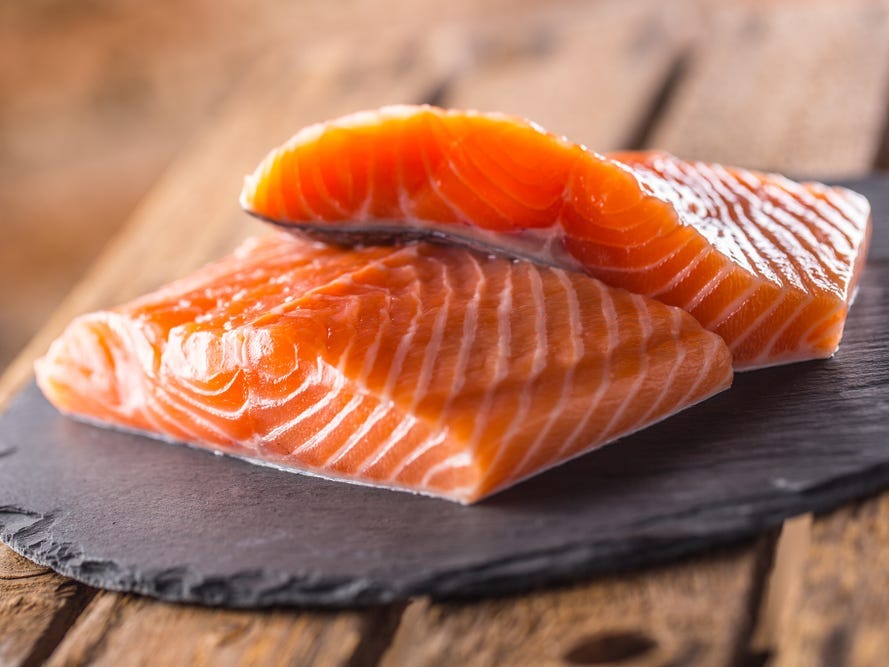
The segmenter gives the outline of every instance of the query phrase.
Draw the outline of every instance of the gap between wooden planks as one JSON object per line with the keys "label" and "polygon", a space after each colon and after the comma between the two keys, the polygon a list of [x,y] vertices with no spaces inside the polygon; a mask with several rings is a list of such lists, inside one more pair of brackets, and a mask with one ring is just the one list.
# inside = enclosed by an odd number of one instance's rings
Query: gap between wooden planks
{"label": "gap between wooden planks", "polygon": [[[522,86],[522,62],[514,63],[515,49],[480,30],[446,32],[447,48],[414,50],[405,58],[414,64],[401,74],[393,63],[353,63],[346,48],[334,48],[308,62],[267,62],[204,135],[194,142],[133,218],[129,227],[2,382],[6,392],[28,375],[31,359],[73,314],[130,297],[229,249],[238,237],[256,231],[237,211],[232,195],[259,155],[302,124],[353,109],[395,101],[419,101],[435,90],[441,103],[474,105],[472,90],[488,91],[493,84],[473,84],[473,77],[492,77],[491,68],[511,72],[515,86]],[[414,604],[405,615],[384,664],[484,664],[484,658],[512,656],[516,664],[539,664],[602,649],[602,633],[653,641],[648,657],[680,655],[698,664],[730,664],[744,650],[768,541],[685,563],[555,591],[469,605]],[[355,664],[364,654],[371,661],[383,647],[368,644],[368,636],[386,637],[396,612],[328,614],[280,611],[272,615],[175,607],[129,596],[100,593],[52,657],[55,664],[138,664],[162,655],[186,664],[269,663],[299,659],[320,664]],[[606,105],[608,118],[590,117],[587,133],[606,147],[629,141],[647,121],[658,89],[682,51],[683,41],[654,3],[634,3],[621,10],[614,5],[572,13],[572,27],[559,34],[560,19],[553,20],[546,61],[553,71],[574,73],[578,86],[556,89],[537,115],[556,129],[584,126],[582,110]],[[654,141],[680,154],[695,134],[671,130],[716,95],[727,95],[727,109],[709,107],[706,115],[716,127],[739,104],[757,113],[752,92],[732,98],[733,84],[702,66],[710,57],[726,57],[732,41],[751,19],[743,12],[717,23],[711,39],[698,49],[653,135]],[[795,24],[784,17],[766,21],[767,47],[752,48],[752,64],[737,75],[757,81],[773,68],[769,57],[777,42],[787,41],[790,54],[805,51],[808,42],[781,29]],[[50,605],[34,615],[33,634],[25,627],[20,644],[38,644],[45,627],[68,613]],[[766,166],[770,158],[740,137],[719,139],[719,151],[733,141],[741,145],[738,162]],[[804,32],[807,40],[835,34],[836,15],[825,16]],[[586,53],[575,41],[588,32],[606,29],[611,37]],[[817,108],[817,127],[827,130],[841,121],[840,108]],[[871,157],[836,157],[847,173],[868,168]],[[826,54],[816,52],[785,71],[790,80]],[[859,108],[872,115],[883,86],[874,84]],[[635,76],[607,78],[601,67],[628,67],[632,58]],[[23,593],[25,602],[36,605],[61,596],[44,591]],[[483,106],[499,106],[497,99],[524,99],[508,88]],[[865,72],[869,84],[880,83],[881,69],[874,66]],[[876,139],[864,137],[857,152],[875,151]],[[793,155],[794,137],[783,137],[785,152]],[[546,106],[569,116],[545,119]],[[877,64],[881,49],[859,56]],[[237,627],[230,642],[219,627]],[[802,155],[796,168],[804,172],[809,164]],[[758,109],[769,118],[781,108]],[[851,21],[866,36],[866,23]],[[561,96],[570,96],[570,104],[559,104]],[[596,129],[611,124],[598,138]]]}

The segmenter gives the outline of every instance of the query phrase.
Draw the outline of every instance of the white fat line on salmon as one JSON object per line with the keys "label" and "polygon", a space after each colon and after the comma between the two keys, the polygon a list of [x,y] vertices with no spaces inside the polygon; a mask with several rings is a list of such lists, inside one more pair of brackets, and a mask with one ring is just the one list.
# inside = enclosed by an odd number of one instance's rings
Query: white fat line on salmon
{"label": "white fat line on salmon", "polygon": [[[792,251],[799,262],[804,263],[805,277],[811,288],[834,294],[840,301],[845,299],[845,285],[839,288],[833,278],[827,274],[828,270],[835,271],[840,279],[847,278],[851,275],[852,264],[835,260],[828,263],[828,258],[822,255],[821,248],[825,245],[817,239],[810,229],[801,223],[795,225],[795,229],[791,231],[789,227],[798,219],[777,208],[773,211],[773,218],[780,224],[786,225],[788,229],[787,236],[793,239],[798,250],[791,248],[788,252]],[[805,262],[807,256],[812,259]]]}
{"label": "white fat line on salmon", "polygon": [[[707,240],[715,250],[736,264],[754,275],[760,275],[773,282],[782,283],[780,274],[774,270],[772,261],[763,255],[762,244],[755,243],[751,233],[759,237],[759,241],[765,241],[767,248],[775,246],[772,242],[764,238],[744,207],[737,205],[738,192],[726,184],[708,165],[693,175],[689,174],[689,184],[697,193],[698,197],[704,196],[715,210],[716,216],[701,217],[695,227]],[[733,203],[730,209],[728,203]]]}
{"label": "white fat line on salmon", "polygon": [[[713,177],[712,182],[720,192],[730,192],[740,203],[733,208],[737,215],[735,219],[741,230],[749,234],[754,231],[762,242],[766,243],[753,244],[760,250],[770,250],[767,260],[778,278],[777,283],[784,286],[790,286],[801,291],[806,291],[807,271],[798,261],[795,248],[805,248],[776,218],[767,211],[774,211],[776,207],[763,200],[747,187],[731,188],[729,182],[741,183],[721,166],[716,166],[706,172],[702,172],[702,176],[706,182],[710,173]],[[750,226],[742,226],[743,220],[749,220]],[[746,215],[748,208],[752,214],[752,218]],[[760,273],[764,267],[757,265]]]}
{"label": "white fat line on salmon", "polygon": [[[448,167],[455,178],[462,184],[464,188],[498,215],[502,221],[510,221],[513,217],[507,212],[502,210],[492,201],[485,197],[483,192],[479,190],[474,179],[467,177],[455,164],[453,157],[456,149],[463,148],[457,140],[450,143],[450,149],[445,154]],[[513,197],[504,189],[500,188],[489,179],[484,169],[477,166],[472,158],[472,153],[464,150],[461,156],[465,162],[470,163],[478,169],[480,179],[479,184],[488,186],[499,191],[501,195],[510,198],[516,203],[526,208],[524,204]],[[472,218],[466,217],[465,221],[470,222]],[[449,131],[444,127],[445,132]]]}
{"label": "white fat line on salmon", "polygon": [[[486,500],[496,493],[519,484],[525,480],[539,475],[546,471],[565,464],[590,452],[611,444],[663,421],[708,399],[726,389],[730,383],[731,371],[730,367],[723,383],[719,385],[712,391],[702,396],[693,402],[685,404],[677,403],[675,409],[661,416],[653,422],[636,424],[631,428],[623,432],[615,434],[611,439],[593,448],[582,447],[578,450],[563,458],[555,457],[547,464],[522,477],[506,480],[498,486],[491,489],[485,497]],[[714,344],[720,346],[719,339],[715,337]],[[591,414],[595,409],[591,408],[587,414]]]}
{"label": "white fat line on salmon", "polygon": [[380,420],[395,409],[394,403],[389,400],[384,400],[379,403],[358,429],[354,431],[339,449],[327,460],[326,465],[330,466],[335,464],[355,447],[370,431]]}
{"label": "white fat line on salmon", "polygon": [[378,448],[367,457],[356,469],[356,474],[363,474],[368,470],[372,468],[378,463],[419,423],[419,419],[408,412],[397,424],[388,437],[380,444]]}
{"label": "white fat line on salmon", "polygon": [[393,359],[381,393],[385,398],[391,396],[414,338],[417,332],[422,313],[422,302],[418,283],[413,283],[412,288],[411,299],[414,305],[414,310],[406,332],[402,336]]}
{"label": "white fat line on salmon", "polygon": [[678,353],[675,355],[668,374],[665,381],[659,383],[660,392],[656,400],[650,401],[649,408],[639,419],[639,423],[646,423],[650,418],[662,405],[674,385],[678,371],[683,365],[688,354],[688,346],[681,343],[682,314],[676,308],[670,308],[672,325],[671,329],[671,333],[676,341],[680,341],[678,345]]}
{"label": "white fat line on salmon", "polygon": [[[789,253],[799,260],[805,259],[801,255],[811,257],[812,261],[807,263],[805,276],[811,279],[813,270],[820,275],[825,283],[830,284],[824,275],[825,259],[820,253],[825,244],[816,237],[810,226],[821,218],[812,214],[811,209],[803,209],[800,216],[797,200],[778,187],[766,183],[762,191],[768,197],[763,200],[760,207],[783,232],[782,238],[790,239],[795,245],[785,245]],[[756,193],[750,193],[749,202],[755,203]],[[791,209],[797,205],[797,212]]]}
{"label": "white fat line on salmon", "polygon": [[607,342],[601,366],[601,375],[594,392],[590,399],[589,407],[570,435],[566,438],[556,453],[554,459],[559,459],[565,456],[573,447],[575,442],[585,430],[589,421],[597,410],[607,389],[611,386],[612,382],[610,377],[612,359],[616,346],[620,329],[613,299],[609,288],[604,287],[596,280],[595,286],[599,294],[599,300],[605,328]]}
{"label": "white fat line on salmon", "polygon": [[730,262],[725,262],[711,278],[684,304],[680,306],[685,311],[692,312],[700,305],[703,300],[720,287],[727,277],[731,275],[736,266]]}
{"label": "white fat line on salmon", "polygon": [[[314,160],[310,162],[310,172],[315,189],[319,196],[329,206],[335,209],[336,213],[342,217],[350,217],[353,213],[345,208],[337,197],[332,196],[324,180],[324,176],[321,169],[321,164],[319,160]],[[319,152],[322,147],[319,146]]]}
{"label": "white fat line on salmon", "polygon": [[449,276],[449,266],[443,262],[441,266],[441,278],[442,284],[445,288],[445,297],[433,322],[429,340],[424,350],[422,364],[409,410],[413,411],[427,395],[435,364],[439,356],[446,326],[450,313],[452,300],[454,293]]}
{"label": "white fat line on salmon", "polygon": [[268,397],[256,396],[254,391],[250,396],[253,406],[259,408],[276,408],[292,402],[301,395],[311,386],[318,384],[322,381],[324,370],[322,366],[323,362],[320,357],[315,357],[314,364],[308,363],[301,363],[298,346],[294,343],[294,358],[298,361],[292,371],[286,376],[289,377],[307,366],[312,370],[306,373],[301,383],[294,389],[283,396]]}
{"label": "white fat line on salmon", "polygon": [[782,190],[780,192],[780,203],[798,218],[804,215],[818,232],[829,238],[827,243],[820,241],[819,248],[823,249],[825,245],[834,251],[837,261],[832,269],[836,272],[837,266],[841,268],[857,255],[862,237],[862,232],[867,223],[867,217],[858,219],[864,221],[865,225],[857,225],[814,195],[807,189],[803,189],[799,201]]}
{"label": "white fat line on salmon", "polygon": [[513,411],[511,419],[499,438],[500,444],[489,466],[490,471],[496,470],[500,460],[509,447],[528,414],[531,407],[532,395],[535,383],[545,367],[548,345],[546,333],[547,306],[543,293],[542,279],[536,266],[529,264],[527,268],[533,301],[533,309],[535,321],[535,346],[530,375],[524,380],[517,405]]}
{"label": "white fat line on salmon", "polygon": [[699,320],[702,326],[706,329],[714,331],[726,321],[738,312],[756,292],[764,287],[768,290],[775,290],[776,288],[762,279],[755,276],[748,276],[751,285],[748,287],[726,304],[715,315],[705,322]]}
{"label": "white fat line on salmon", "polygon": [[[773,186],[766,190],[778,203],[779,207],[784,208],[798,219],[815,227],[829,239],[827,245],[839,260],[855,253],[852,237],[839,228],[832,220],[838,216],[825,214],[823,200],[815,196],[806,187],[796,187],[792,193],[784,188]],[[819,247],[823,249],[825,244],[821,240]]]}
{"label": "white fat line on salmon", "polygon": [[784,302],[790,297],[791,293],[789,290],[783,290],[776,286],[766,286],[779,294],[771,299],[771,305],[760,313],[734,340],[727,341],[731,350],[734,354],[751,335],[766,323],[766,322],[779,307],[783,306]]}
{"label": "white fat line on salmon", "polygon": [[362,387],[366,387],[368,378],[377,360],[380,347],[382,340],[385,327],[385,323],[391,315],[382,308],[379,313],[380,317],[380,322],[377,326],[374,338],[370,345],[365,349],[363,362],[359,373],[353,381]]}
{"label": "white fat line on salmon", "polygon": [[555,406],[551,411],[547,420],[535,439],[525,451],[515,468],[516,474],[522,474],[526,465],[535,460],[538,450],[542,446],[557,420],[561,418],[568,404],[574,384],[576,368],[584,353],[585,348],[582,336],[582,325],[580,317],[580,306],[574,286],[563,271],[554,270],[560,284],[565,292],[565,296],[568,306],[568,337],[571,347],[571,359],[564,376],[558,400]]}
{"label": "white fat line on salmon", "polygon": [[322,428],[318,430],[307,440],[293,450],[290,455],[297,456],[304,452],[312,450],[327,439],[346,419],[350,415],[366,400],[366,396],[360,393],[353,396]]}
{"label": "white fat line on salmon", "polygon": [[[774,347],[783,335],[816,299],[813,295],[807,294],[800,302],[795,309],[789,316],[785,317],[780,327],[776,329],[766,343],[762,347],[762,354],[755,360],[758,361],[769,358]],[[796,340],[798,345],[799,339]]]}
{"label": "white fat line on salmon", "polygon": [[[195,429],[189,427],[194,425],[201,426],[217,436],[229,441],[231,436],[219,430],[216,425],[208,424],[203,417],[178,405],[168,396],[161,392],[153,392],[146,396],[145,411],[152,416],[151,421],[158,424],[160,432],[183,432],[189,437],[199,441],[207,438],[198,433]],[[192,420],[189,422],[183,419],[175,420],[169,415],[177,412],[188,416]]]}
{"label": "white fat line on salmon", "polygon": [[[448,197],[440,190],[441,179],[432,172],[429,161],[429,156],[425,146],[421,142],[419,149],[424,169],[425,177],[426,182],[439,200],[451,213],[457,221],[466,222],[471,221],[471,216],[469,216]],[[412,216],[417,217],[412,207],[411,212]]]}
{"label": "white fat line on salmon", "polygon": [[474,343],[478,329],[478,319],[482,290],[487,281],[483,271],[476,257],[472,253],[467,253],[467,258],[473,265],[477,277],[472,297],[464,310],[464,316],[460,346],[454,368],[454,375],[449,395],[442,409],[440,420],[444,419],[455,397],[465,384],[467,367],[470,357],[470,352]]}
{"label": "white fat line on salmon", "polygon": [[[686,392],[679,400],[674,403],[677,407],[677,411],[684,409],[680,406],[690,405],[689,402],[696,393],[704,380],[708,377],[712,370],[714,363],[718,357],[719,350],[723,343],[719,338],[714,336],[711,340],[710,349],[703,366],[698,366],[698,373],[695,381],[691,384]],[[731,377],[731,371],[729,371],[729,377]]]}
{"label": "white fat line on salmon", "polygon": [[638,295],[631,295],[629,299],[636,311],[639,325],[642,332],[639,345],[639,356],[641,360],[640,369],[636,371],[636,375],[631,388],[625,395],[619,407],[613,411],[611,418],[601,431],[599,437],[609,437],[612,431],[622,418],[627,407],[634,402],[648,376],[650,364],[650,356],[647,348],[654,330],[645,298]]}
{"label": "white fat line on salmon", "polygon": [[[320,222],[324,220],[323,216],[311,206],[303,194],[301,187],[289,187],[288,191],[292,193],[297,200],[298,206],[307,213],[310,218]],[[295,185],[301,181],[302,177],[300,167],[300,160],[296,153],[290,153],[289,158],[287,162],[289,167],[287,175],[291,183]],[[282,173],[282,179],[285,174]]]}
{"label": "white fat line on salmon", "polygon": [[392,471],[387,479],[391,481],[397,480],[404,470],[412,463],[428,452],[443,444],[448,436],[449,429],[445,428],[436,435],[431,435],[426,438],[423,443],[413,448]]}
{"label": "white fat line on salmon", "polygon": [[432,481],[437,475],[454,469],[471,467],[472,463],[472,457],[466,452],[459,452],[431,467],[426,473],[422,479],[420,484],[424,486],[428,485],[432,486]]}
{"label": "white fat line on salmon", "polygon": [[[714,250],[711,246],[705,244],[701,248],[691,260],[679,271],[674,274],[673,277],[656,290],[647,294],[654,298],[666,294],[680,284],[690,276],[704,259],[709,257]],[[635,273],[635,270],[622,270],[614,268],[613,271],[617,273]]]}
{"label": "white fat line on salmon", "polygon": [[[688,234],[684,241],[672,248],[668,253],[659,255],[655,260],[646,264],[636,264],[631,267],[619,269],[610,264],[595,264],[588,262],[584,263],[584,272],[595,275],[596,269],[601,269],[635,274],[648,272],[661,267],[679,254],[699,236],[694,234]],[[653,237],[643,243],[626,247],[630,252],[644,252],[646,246],[661,240],[659,237]],[[692,260],[700,261],[698,258],[705,252],[711,248],[705,243]],[[682,272],[677,272],[669,285],[676,280],[676,276]],[[688,269],[687,264],[682,271]]]}
{"label": "white fat line on salmon", "polygon": [[[800,336],[800,340],[812,343],[819,342],[816,340],[810,340],[817,329],[824,325],[822,324],[831,319],[836,318],[838,314],[845,314],[849,307],[844,303],[837,303],[835,307],[813,322],[805,332]],[[845,325],[845,317],[840,317],[828,331],[820,336],[818,340],[823,340],[832,336],[830,335],[836,335],[840,338]],[[836,328],[840,328],[840,332],[831,334]]]}
{"label": "white fat line on salmon", "polygon": [[[867,200],[857,193],[843,188],[832,187],[810,182],[811,183],[793,184],[794,188],[786,187],[782,188],[792,200],[796,194],[801,201],[799,205],[808,205],[817,215],[818,220],[826,224],[837,233],[844,237],[849,246],[855,246],[854,240],[860,237],[861,227],[855,222],[865,218],[870,209]],[[855,211],[849,216],[849,206],[856,197],[864,203],[860,210]],[[835,204],[835,200],[839,201],[841,205]]]}
{"label": "white fat line on salmon", "polygon": [[512,308],[512,271],[506,271],[504,281],[499,297],[497,312],[498,351],[493,376],[491,382],[486,388],[476,417],[476,421],[468,445],[470,451],[474,452],[488,422],[495,391],[508,374],[508,362],[511,351],[511,334],[510,315]]}
{"label": "white fat line on salmon", "polygon": [[307,409],[299,413],[289,420],[278,425],[267,433],[267,437],[271,440],[276,440],[313,415],[323,410],[339,395],[346,383],[345,376],[339,372],[335,372],[333,382],[323,399],[319,400]]}
{"label": "white fat line on salmon", "polygon": [[[708,165],[701,165],[697,171],[684,172],[674,161],[669,161],[665,166],[664,173],[672,178],[681,181],[689,190],[688,201],[676,198],[674,205],[680,213],[680,218],[685,214],[693,218],[692,226],[704,237],[714,250],[749,272],[756,273],[756,266],[765,261],[756,245],[752,243],[743,229],[743,220],[747,218],[744,209],[728,205],[736,200],[735,191],[730,188],[723,188],[721,180],[714,175]],[[691,212],[688,207],[690,202],[703,201],[705,214]]]}
{"label": "white fat line on salmon", "polygon": [[[828,188],[819,204],[829,207],[839,215],[847,224],[843,226],[835,215],[823,215],[826,219],[835,222],[838,229],[849,236],[850,241],[858,237],[872,214],[869,201],[863,196],[856,192],[843,188]],[[813,187],[819,184],[808,184]]]}

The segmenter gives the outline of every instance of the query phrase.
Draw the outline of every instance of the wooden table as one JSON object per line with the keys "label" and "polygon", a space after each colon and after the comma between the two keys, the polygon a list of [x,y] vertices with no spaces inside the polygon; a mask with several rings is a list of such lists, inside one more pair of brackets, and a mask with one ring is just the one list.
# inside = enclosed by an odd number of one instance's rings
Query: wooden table
{"label": "wooden table", "polygon": [[[187,146],[83,280],[0,381],[0,400],[5,402],[30,375],[32,361],[73,315],[135,296],[226,252],[258,226],[238,210],[236,199],[242,177],[268,149],[305,124],[349,111],[394,102],[423,102],[504,110],[523,114],[596,149],[661,147],[684,156],[825,177],[855,176],[889,165],[886,121],[889,102],[889,0],[878,2],[639,2],[559,3],[545,7],[520,3],[496,20],[451,21],[425,33],[382,29],[373,46],[334,36],[311,50],[283,42],[260,61]],[[889,656],[889,493],[824,515],[788,521],[782,533],[665,566],[526,595],[471,603],[444,603],[418,598],[405,605],[337,613],[299,610],[248,612],[175,606],[133,596],[94,590],[45,570],[0,547],[0,665],[211,665],[260,664],[368,666],[477,665],[762,665],[885,665]]]}

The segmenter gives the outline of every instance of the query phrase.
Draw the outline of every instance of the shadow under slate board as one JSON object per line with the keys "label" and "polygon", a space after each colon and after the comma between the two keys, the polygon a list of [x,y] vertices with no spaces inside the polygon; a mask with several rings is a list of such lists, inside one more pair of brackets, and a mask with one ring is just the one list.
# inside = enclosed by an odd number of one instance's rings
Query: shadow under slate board
{"label": "shadow under slate board", "polygon": [[834,358],[737,375],[733,388],[654,427],[542,475],[470,508],[417,496],[338,483],[255,466],[239,460],[81,424],[60,416],[31,384],[0,419],[0,537],[15,550],[66,575],[98,587],[134,591],[170,600],[249,607],[290,604],[337,607],[385,602],[414,595],[473,596],[514,591],[661,560],[751,535],[796,514],[827,509],[889,485],[889,178],[874,178],[848,184],[869,196],[875,208],[871,254],[840,350]]}

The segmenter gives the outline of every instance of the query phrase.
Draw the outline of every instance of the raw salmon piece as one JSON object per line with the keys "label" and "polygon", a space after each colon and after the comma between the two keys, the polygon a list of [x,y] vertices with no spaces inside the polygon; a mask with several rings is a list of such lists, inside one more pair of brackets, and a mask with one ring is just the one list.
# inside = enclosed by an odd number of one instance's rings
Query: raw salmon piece
{"label": "raw salmon piece", "polygon": [[116,309],[83,316],[73,322],[36,366],[38,382],[49,400],[69,415],[326,477],[425,493],[468,503],[665,417],[730,386],[732,357],[720,337],[702,329],[687,313],[576,273],[427,243],[348,250],[307,242],[282,232],[250,241],[234,254],[158,291]]}
{"label": "raw salmon piece", "polygon": [[360,113],[307,128],[270,153],[246,182],[241,197],[243,208],[264,219],[346,241],[371,235],[428,234],[572,270],[582,270],[609,283],[685,309],[729,344],[737,370],[831,356],[838,346],[851,299],[865,258],[870,230],[870,208],[865,198],[844,188],[793,182],[780,176],[680,160],[662,152],[598,155],[523,120],[504,115],[401,106]]}

